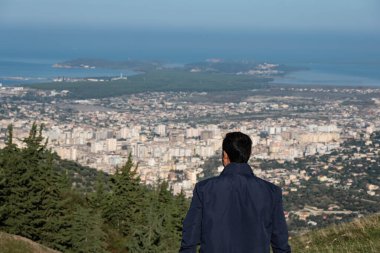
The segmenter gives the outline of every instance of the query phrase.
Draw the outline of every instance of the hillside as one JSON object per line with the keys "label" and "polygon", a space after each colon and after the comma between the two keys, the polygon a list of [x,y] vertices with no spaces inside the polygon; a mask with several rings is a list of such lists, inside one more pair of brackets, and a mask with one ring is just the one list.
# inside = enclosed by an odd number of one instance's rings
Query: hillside
{"label": "hillside", "polygon": [[300,236],[294,237],[290,241],[294,252],[316,253],[321,252],[327,253],[332,252],[353,252],[357,253],[361,252],[365,253],[380,252],[380,214],[370,216],[352,221],[353,222],[330,226],[325,228],[309,232]]}
{"label": "hillside", "polygon": [[[290,242],[292,246],[293,252],[317,253],[318,252],[332,252],[336,253],[343,252],[369,253],[374,252],[380,252],[380,214],[358,219],[349,223],[345,223],[309,232],[297,237],[291,238]],[[58,253],[58,251],[53,250],[22,237],[0,232],[0,245],[1,253]]]}
{"label": "hillside", "polygon": [[56,251],[39,244],[28,239],[23,237],[9,234],[2,232],[0,232],[0,248],[1,253],[59,253],[59,251]]}
{"label": "hillside", "polygon": [[[181,238],[182,222],[188,208],[188,201],[183,194],[173,195],[166,182],[159,183],[154,187],[148,187],[141,184],[131,157],[114,175],[108,176],[72,162],[62,160],[43,144],[42,128],[33,123],[29,136],[24,139],[25,146],[20,148],[13,143],[13,130],[11,125],[8,129],[8,139],[4,148],[0,150],[0,230],[12,234],[22,236],[49,247],[64,252],[91,252],[102,253],[111,252],[115,253],[134,252],[177,252]],[[30,246],[5,240],[4,246],[0,244],[0,253],[9,252],[45,252],[43,251],[29,251]]]}

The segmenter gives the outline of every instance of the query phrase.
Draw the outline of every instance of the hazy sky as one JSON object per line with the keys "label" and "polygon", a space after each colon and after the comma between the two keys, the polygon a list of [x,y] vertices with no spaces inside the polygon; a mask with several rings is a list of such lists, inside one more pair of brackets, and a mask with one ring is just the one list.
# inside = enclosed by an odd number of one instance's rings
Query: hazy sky
{"label": "hazy sky", "polygon": [[380,28],[380,0],[233,0],[116,0],[0,0],[0,26],[26,26],[30,25],[43,26],[70,26],[93,27],[103,26],[122,27],[165,27],[215,29],[265,29],[308,30],[373,31],[378,32]]}

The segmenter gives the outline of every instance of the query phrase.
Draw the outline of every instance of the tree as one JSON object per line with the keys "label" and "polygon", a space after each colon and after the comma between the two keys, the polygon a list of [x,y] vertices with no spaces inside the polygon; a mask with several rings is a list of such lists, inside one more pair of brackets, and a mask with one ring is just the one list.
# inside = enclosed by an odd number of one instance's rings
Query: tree
{"label": "tree", "polygon": [[90,195],[89,201],[92,208],[99,210],[102,212],[106,207],[108,196],[109,198],[109,193],[106,188],[105,181],[104,173],[102,172],[97,172],[97,176],[95,186],[95,191],[92,193]]}
{"label": "tree", "polygon": [[105,252],[105,234],[102,230],[103,221],[99,212],[91,210],[82,203],[86,203],[82,194],[71,189],[69,181],[63,169],[59,173],[54,167],[58,161],[58,157],[46,147],[42,133],[43,126],[38,127],[33,124],[28,137],[23,140],[26,146],[20,149],[13,142],[13,126],[8,126],[8,137],[5,148],[0,150],[0,228],[10,233],[20,235],[54,248],[67,252]]}
{"label": "tree", "polygon": [[127,162],[122,168],[118,169],[111,179],[111,191],[104,210],[103,215],[106,220],[124,236],[130,236],[131,228],[134,224],[138,224],[141,220],[142,212],[143,212],[144,192],[140,184],[140,180],[137,174],[137,167],[134,168],[131,154],[130,154]]}
{"label": "tree", "polygon": [[5,148],[0,151],[0,227],[6,227],[5,223],[8,219],[12,211],[10,207],[11,195],[12,189],[14,185],[17,185],[16,181],[18,176],[23,173],[17,169],[16,165],[19,162],[18,155],[20,151],[17,146],[13,144],[13,126],[9,124],[8,129],[8,134]]}
{"label": "tree", "polygon": [[75,211],[71,214],[72,218],[71,222],[71,226],[66,230],[66,234],[70,239],[71,244],[67,252],[80,253],[101,253],[106,252],[107,245],[105,241],[106,239],[106,235],[102,228],[103,224],[103,220],[100,213],[95,211],[91,211],[91,209],[82,206],[78,206]]}
{"label": "tree", "polygon": [[146,196],[147,196],[149,200],[145,209],[143,222],[136,227],[134,227],[133,233],[134,237],[129,249],[130,249],[134,252],[177,252],[179,248],[182,234],[182,223],[188,207],[188,202],[183,193],[177,196],[173,196],[166,181],[162,181],[155,187],[154,191],[149,191]]}
{"label": "tree", "polygon": [[46,143],[42,143],[43,139],[42,134],[43,125],[38,128],[36,124],[33,124],[28,137],[23,140],[27,147],[19,149],[12,143],[12,127],[9,127],[8,139],[6,148],[1,151],[0,165],[3,176],[2,181],[6,183],[1,189],[0,198],[3,202],[0,215],[1,219],[0,223],[0,227],[6,231],[11,233],[20,235],[45,244],[51,247],[62,249],[64,248],[58,235],[65,225],[64,216],[65,209],[62,208],[62,190],[66,187],[61,184],[59,175],[52,169],[54,161],[56,157],[51,151],[46,148]]}

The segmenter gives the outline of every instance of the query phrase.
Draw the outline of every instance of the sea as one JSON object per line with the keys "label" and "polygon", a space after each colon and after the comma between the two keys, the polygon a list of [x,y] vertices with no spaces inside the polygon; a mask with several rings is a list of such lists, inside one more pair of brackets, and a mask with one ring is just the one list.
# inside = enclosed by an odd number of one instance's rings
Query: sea
{"label": "sea", "polygon": [[280,84],[346,86],[372,86],[380,87],[380,32],[368,31],[353,32],[347,31],[302,31],[210,30],[195,29],[111,28],[88,29],[75,27],[0,27],[0,84],[4,86],[24,86],[32,83],[49,82],[58,77],[107,77],[136,74],[130,70],[104,69],[99,68],[91,69],[76,69],[54,68],[53,64],[80,58],[102,59],[119,61],[128,60],[151,60],[160,61],[169,65],[179,65],[188,63],[199,62],[212,58],[223,59],[229,61],[245,61],[277,63],[293,67],[300,70],[290,72],[283,77],[275,78],[274,83]]}

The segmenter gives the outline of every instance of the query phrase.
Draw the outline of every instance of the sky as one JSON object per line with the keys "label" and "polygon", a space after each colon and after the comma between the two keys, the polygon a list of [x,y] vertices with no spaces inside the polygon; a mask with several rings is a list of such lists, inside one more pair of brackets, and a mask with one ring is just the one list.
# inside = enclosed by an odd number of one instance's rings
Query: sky
{"label": "sky", "polygon": [[368,31],[378,33],[380,29],[380,0],[233,0],[106,0],[0,0],[0,26],[16,26],[20,27],[35,26],[43,27],[58,26],[93,28],[101,27],[130,28],[189,28],[198,29],[233,30],[242,29],[320,31]]}
{"label": "sky", "polygon": [[43,57],[47,59],[101,58],[124,59],[128,58],[141,59],[164,59],[169,61],[188,62],[214,57],[221,57],[231,59],[258,59],[280,61],[353,61],[379,61],[380,57],[380,0],[189,0],[0,0],[0,59],[39,59]]}

